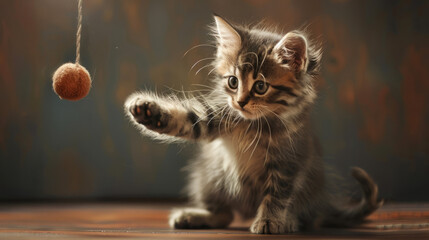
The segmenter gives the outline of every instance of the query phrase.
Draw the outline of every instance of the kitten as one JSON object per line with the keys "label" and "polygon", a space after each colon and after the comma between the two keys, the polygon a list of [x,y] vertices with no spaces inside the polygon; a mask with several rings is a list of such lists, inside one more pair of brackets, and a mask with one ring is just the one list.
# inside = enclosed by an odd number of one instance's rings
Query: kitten
{"label": "kitten", "polygon": [[353,206],[342,204],[327,193],[323,168],[318,145],[309,127],[309,111],[316,97],[314,84],[321,60],[321,49],[315,47],[302,32],[293,31],[283,35],[261,28],[232,25],[217,15],[213,29],[217,44],[216,59],[213,63],[215,74],[212,91],[208,94],[196,97],[180,98],[174,95],[162,96],[146,91],[132,94],[125,103],[126,114],[142,133],[163,141],[188,140],[198,142],[201,147],[200,154],[189,167],[189,184],[187,189],[194,208],[177,209],[172,212],[169,223],[173,228],[225,228],[233,221],[233,210],[246,218],[255,218],[250,228],[251,233],[288,233],[324,225],[344,226],[357,223],[381,206],[382,202],[377,201],[378,187],[363,169],[354,168],[352,174],[361,185],[364,195],[360,203]]}

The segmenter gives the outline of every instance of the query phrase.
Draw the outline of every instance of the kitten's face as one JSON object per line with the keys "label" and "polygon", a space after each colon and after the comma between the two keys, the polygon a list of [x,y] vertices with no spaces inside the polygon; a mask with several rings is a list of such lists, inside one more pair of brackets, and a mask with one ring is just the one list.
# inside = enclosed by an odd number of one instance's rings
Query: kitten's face
{"label": "kitten's face", "polygon": [[218,43],[216,66],[217,73],[222,77],[220,85],[225,94],[227,94],[229,107],[238,112],[240,116],[246,119],[257,119],[269,115],[282,115],[289,112],[293,113],[299,105],[304,88],[302,83],[308,64],[307,42],[303,35],[293,32],[289,33],[284,36],[269,32],[255,29],[250,30],[232,26],[220,17],[215,17]]}
{"label": "kitten's face", "polygon": [[[297,96],[294,92],[294,83],[295,79],[293,74],[280,66],[267,56],[263,64],[261,69],[255,69],[258,64],[256,61],[251,61],[252,57],[247,54],[239,57],[237,66],[231,66],[228,71],[223,73],[222,83],[224,92],[229,95],[228,102],[229,106],[239,113],[243,118],[250,119],[256,119],[271,113],[280,114],[286,111],[289,106],[296,101]],[[253,54],[249,55],[256,58]]]}

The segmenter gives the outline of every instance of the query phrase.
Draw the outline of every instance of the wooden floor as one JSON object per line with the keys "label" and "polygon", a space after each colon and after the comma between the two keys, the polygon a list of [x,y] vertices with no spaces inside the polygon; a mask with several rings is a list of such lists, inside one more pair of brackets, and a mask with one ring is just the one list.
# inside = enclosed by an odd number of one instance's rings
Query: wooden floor
{"label": "wooden floor", "polygon": [[163,203],[137,203],[43,203],[31,204],[27,203],[11,204],[0,204],[0,239],[14,240],[19,239],[119,239],[408,239],[429,239],[429,204],[387,204],[369,218],[368,222],[354,228],[346,229],[322,229],[312,232],[284,235],[260,235],[252,234],[248,231],[251,221],[244,222],[237,219],[229,229],[201,230],[178,230],[168,229],[167,220],[170,208],[179,204]]}

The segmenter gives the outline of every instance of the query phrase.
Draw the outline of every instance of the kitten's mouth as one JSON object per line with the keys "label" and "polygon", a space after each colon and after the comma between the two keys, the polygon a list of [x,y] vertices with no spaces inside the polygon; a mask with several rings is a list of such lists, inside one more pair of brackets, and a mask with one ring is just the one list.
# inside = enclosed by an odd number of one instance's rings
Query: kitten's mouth
{"label": "kitten's mouth", "polygon": [[240,116],[241,116],[246,119],[252,119],[254,117],[253,114],[252,114],[249,112],[245,110],[239,110],[239,112]]}
{"label": "kitten's mouth", "polygon": [[260,117],[259,115],[252,112],[248,109],[245,108],[249,106],[246,106],[243,108],[234,103],[230,102],[230,106],[239,113],[240,116],[245,119],[249,119],[251,120],[256,119]]}
{"label": "kitten's mouth", "polygon": [[242,118],[246,119],[250,119],[251,120],[259,118],[258,114],[253,113],[248,110],[244,109],[241,109],[235,108],[236,110]]}

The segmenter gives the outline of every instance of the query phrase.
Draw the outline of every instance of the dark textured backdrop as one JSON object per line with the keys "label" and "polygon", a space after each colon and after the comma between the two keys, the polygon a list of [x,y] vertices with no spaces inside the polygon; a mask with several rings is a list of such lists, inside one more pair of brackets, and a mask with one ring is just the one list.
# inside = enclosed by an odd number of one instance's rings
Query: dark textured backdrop
{"label": "dark textured backdrop", "polygon": [[308,24],[310,31],[324,42],[323,70],[319,81],[320,97],[314,112],[314,123],[323,145],[326,161],[346,177],[350,166],[357,165],[367,169],[379,184],[382,197],[395,200],[429,201],[429,65],[427,61],[429,54],[429,1],[349,1],[345,0],[317,1],[261,1],[257,0],[227,1],[144,1],[84,0],[84,11],[82,49],[82,64],[87,67],[93,77],[93,87],[88,97],[78,102],[61,101],[51,89],[51,75],[58,66],[75,58],[75,40],[77,8],[77,1],[41,0],[0,0],[0,199],[92,198],[119,197],[177,197],[184,182],[184,175],[180,170],[192,154],[192,146],[162,145],[140,136],[124,117],[122,106],[126,96],[135,90],[145,88],[163,90],[168,86],[177,89],[196,89],[195,83],[207,83],[207,71],[202,71],[196,76],[189,68],[199,59],[211,56],[213,49],[201,47],[182,57],[190,47],[209,41],[206,26],[212,22],[212,12],[217,13],[235,22],[248,23],[263,19],[289,30]]}

